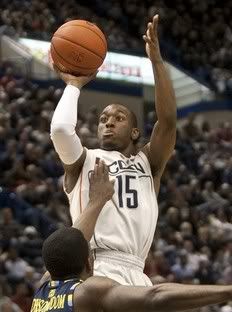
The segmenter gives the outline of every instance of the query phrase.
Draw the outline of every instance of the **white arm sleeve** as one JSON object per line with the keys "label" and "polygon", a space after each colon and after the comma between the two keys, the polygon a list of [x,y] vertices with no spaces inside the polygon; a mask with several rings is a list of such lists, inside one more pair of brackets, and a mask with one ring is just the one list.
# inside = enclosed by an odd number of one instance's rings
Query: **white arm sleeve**
{"label": "white arm sleeve", "polygon": [[83,150],[83,147],[79,138],[77,135],[75,130],[77,122],[78,105],[78,101],[80,93],[79,89],[71,85],[67,85],[59,102],[55,110],[51,123],[51,130],[50,134],[56,151],[64,164],[72,164],[78,160],[82,154]]}

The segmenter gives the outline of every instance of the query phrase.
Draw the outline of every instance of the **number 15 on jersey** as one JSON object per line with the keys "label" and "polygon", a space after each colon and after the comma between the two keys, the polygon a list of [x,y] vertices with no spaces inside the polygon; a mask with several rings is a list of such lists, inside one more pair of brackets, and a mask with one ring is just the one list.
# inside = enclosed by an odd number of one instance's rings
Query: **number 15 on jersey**
{"label": "number 15 on jersey", "polygon": [[128,208],[133,209],[138,207],[138,193],[136,189],[133,189],[131,185],[132,185],[133,181],[137,179],[136,176],[130,175],[118,175],[120,176],[116,176],[116,177],[118,181],[118,197],[119,207],[122,208]]}

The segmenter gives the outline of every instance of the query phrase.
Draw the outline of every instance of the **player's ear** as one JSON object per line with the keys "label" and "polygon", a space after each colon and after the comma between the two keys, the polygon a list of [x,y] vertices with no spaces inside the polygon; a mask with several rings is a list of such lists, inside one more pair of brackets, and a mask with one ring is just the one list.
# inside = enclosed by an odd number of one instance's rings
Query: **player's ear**
{"label": "player's ear", "polygon": [[138,140],[140,136],[140,132],[138,128],[132,128],[131,137],[131,138],[133,141],[137,141]]}

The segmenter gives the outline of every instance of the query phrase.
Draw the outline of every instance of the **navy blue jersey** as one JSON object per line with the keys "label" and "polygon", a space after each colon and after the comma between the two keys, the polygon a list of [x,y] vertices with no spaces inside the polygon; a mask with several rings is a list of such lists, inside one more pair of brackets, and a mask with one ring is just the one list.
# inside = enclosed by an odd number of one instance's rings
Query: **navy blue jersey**
{"label": "navy blue jersey", "polygon": [[75,288],[82,282],[78,279],[70,279],[63,281],[48,281],[43,284],[36,292],[32,303],[31,312],[39,312],[54,311],[58,312],[62,311],[69,312],[75,311],[73,309],[74,302],[73,304],[73,297]]}

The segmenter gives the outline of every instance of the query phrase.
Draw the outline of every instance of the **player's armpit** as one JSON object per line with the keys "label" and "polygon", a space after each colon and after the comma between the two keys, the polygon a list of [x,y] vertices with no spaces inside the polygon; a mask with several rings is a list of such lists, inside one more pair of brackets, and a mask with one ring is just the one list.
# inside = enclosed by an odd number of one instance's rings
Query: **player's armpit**
{"label": "player's armpit", "polygon": [[175,146],[176,138],[176,126],[175,122],[170,122],[170,124],[166,123],[162,125],[159,121],[155,125],[151,137],[150,142],[144,146],[142,150],[145,154],[149,160],[152,172],[154,178],[157,176],[161,177],[167,162],[171,156]]}

